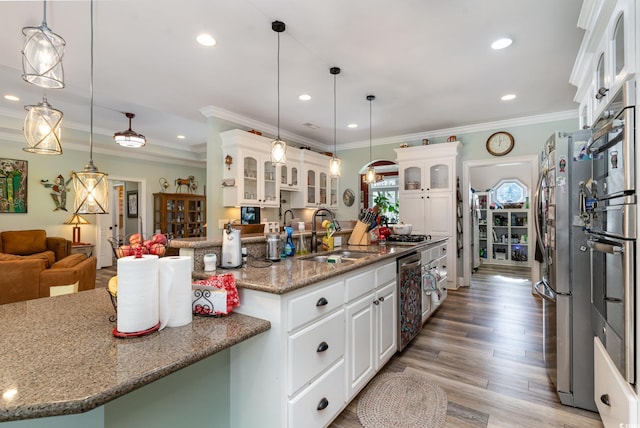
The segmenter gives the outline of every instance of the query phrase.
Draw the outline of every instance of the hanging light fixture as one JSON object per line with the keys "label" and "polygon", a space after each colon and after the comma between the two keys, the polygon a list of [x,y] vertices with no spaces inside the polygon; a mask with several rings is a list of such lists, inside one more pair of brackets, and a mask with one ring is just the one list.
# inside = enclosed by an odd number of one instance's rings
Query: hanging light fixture
{"label": "hanging light fixture", "polygon": [[62,59],[66,42],[63,38],[51,31],[48,27],[46,21],[46,0],[44,0],[44,7],[43,20],[41,26],[37,27],[24,27],[22,31],[26,38],[22,52],[23,79],[28,82],[44,88],[64,88],[64,72],[62,63]]}
{"label": "hanging light fixture", "polygon": [[370,107],[370,136],[369,151],[370,159],[369,166],[366,172],[365,176],[365,180],[368,184],[372,184],[376,182],[376,174],[374,166],[372,164],[372,117],[372,102],[376,97],[373,95],[367,95],[366,99],[369,101]]}
{"label": "hanging light fixture", "polygon": [[52,107],[48,102],[45,94],[42,101],[38,104],[25,106],[27,113],[23,127],[23,131],[28,147],[24,147],[23,150],[32,153],[57,155],[62,154],[62,149],[60,141],[61,133],[60,127],[63,116],[62,112]]}
{"label": "hanging light fixture", "polygon": [[284,32],[286,27],[284,23],[280,21],[272,21],[272,30],[278,34],[277,65],[277,138],[272,142],[271,153],[271,162],[277,164],[284,164],[286,159],[286,149],[287,147],[286,142],[282,141],[279,134],[280,130],[280,33]]}
{"label": "hanging light fixture", "polygon": [[336,111],[336,77],[341,71],[339,67],[331,67],[330,72],[334,78],[334,148],[333,155],[330,161],[329,166],[329,173],[331,178],[337,178],[341,176],[341,171],[342,161],[337,157],[336,128],[337,130]]}
{"label": "hanging light fixture", "polygon": [[116,132],[113,137],[116,143],[124,147],[137,148],[145,146],[147,141],[145,136],[141,134],[137,133],[131,129],[131,121],[136,115],[132,113],[124,113],[129,120],[129,129],[121,132]]}
{"label": "hanging light fixture", "polygon": [[91,60],[90,93],[91,97],[90,104],[90,133],[89,138],[90,152],[90,159],[88,163],[81,172],[72,172],[73,181],[73,185],[75,192],[74,206],[76,214],[104,214],[108,212],[108,185],[107,174],[99,172],[92,159],[93,137],[93,119],[94,97],[93,83],[94,65],[94,57],[93,53],[94,49],[93,24],[93,0],[91,0],[90,6],[91,16],[91,35],[90,39],[91,47]]}

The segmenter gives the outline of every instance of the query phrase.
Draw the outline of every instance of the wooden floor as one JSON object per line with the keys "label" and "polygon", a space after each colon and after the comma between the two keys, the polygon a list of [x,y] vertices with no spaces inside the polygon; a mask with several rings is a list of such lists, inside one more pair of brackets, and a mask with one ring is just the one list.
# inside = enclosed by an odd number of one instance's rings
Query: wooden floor
{"label": "wooden floor", "polygon": [[[540,301],[532,295],[528,271],[500,266],[501,268],[483,267],[472,277],[472,286],[450,291],[442,306],[425,325],[421,333],[407,349],[392,358],[383,371],[414,371],[424,374],[446,391],[448,399],[447,427],[503,427],[516,428],[562,427],[571,428],[602,427],[599,414],[561,405],[544,368],[541,346],[542,342],[541,307]],[[334,428],[348,428],[361,427],[356,415],[357,397],[330,426]]]}

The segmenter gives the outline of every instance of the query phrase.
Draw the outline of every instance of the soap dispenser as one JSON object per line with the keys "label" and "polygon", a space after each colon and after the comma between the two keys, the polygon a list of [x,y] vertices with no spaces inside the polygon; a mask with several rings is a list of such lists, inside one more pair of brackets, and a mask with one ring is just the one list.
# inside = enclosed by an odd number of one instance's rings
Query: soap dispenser
{"label": "soap dispenser", "polygon": [[292,235],[293,233],[293,228],[289,226],[288,226],[284,229],[286,230],[287,238],[285,245],[285,252],[286,256],[294,256],[295,254],[296,249],[294,244]]}

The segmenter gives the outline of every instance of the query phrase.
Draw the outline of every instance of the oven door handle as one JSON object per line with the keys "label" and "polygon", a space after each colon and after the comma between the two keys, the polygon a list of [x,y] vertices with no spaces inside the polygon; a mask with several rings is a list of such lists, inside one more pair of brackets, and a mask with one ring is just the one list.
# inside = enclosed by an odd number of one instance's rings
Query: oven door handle
{"label": "oven door handle", "polygon": [[421,260],[418,260],[418,261],[407,263],[401,263],[401,265],[400,265],[403,270],[407,269],[411,269],[415,267],[421,268]]}
{"label": "oven door handle", "polygon": [[624,252],[624,247],[610,244],[604,243],[590,239],[587,242],[588,247],[596,251],[597,251],[609,254],[618,255],[622,255]]}
{"label": "oven door handle", "polygon": [[606,150],[616,144],[624,138],[624,133],[622,132],[618,133],[613,139],[607,141],[601,145],[594,147],[599,140],[604,136],[610,132],[614,130],[618,129],[624,126],[624,121],[620,119],[613,119],[606,123],[602,128],[595,132],[591,140],[587,146],[586,150],[589,154],[593,154],[600,153]]}
{"label": "oven door handle", "polygon": [[[556,295],[551,288],[546,282],[545,280],[541,280],[535,283],[534,288],[535,292],[542,298],[552,303],[557,303]],[[542,292],[540,288],[542,286],[545,288]]]}

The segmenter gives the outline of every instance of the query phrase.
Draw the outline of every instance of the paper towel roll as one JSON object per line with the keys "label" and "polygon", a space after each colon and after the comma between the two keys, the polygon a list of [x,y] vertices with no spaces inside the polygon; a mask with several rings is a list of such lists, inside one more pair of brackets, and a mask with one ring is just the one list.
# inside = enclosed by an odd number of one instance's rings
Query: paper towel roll
{"label": "paper towel roll", "polygon": [[141,259],[131,256],[119,258],[117,264],[118,280],[117,303],[117,331],[124,333],[133,333],[149,329],[159,323],[158,264],[158,255],[143,255]]}
{"label": "paper towel roll", "polygon": [[192,322],[192,290],[191,267],[191,257],[185,256],[176,256],[160,258],[159,265],[160,312],[160,329],[166,327],[176,327],[188,324]]}

